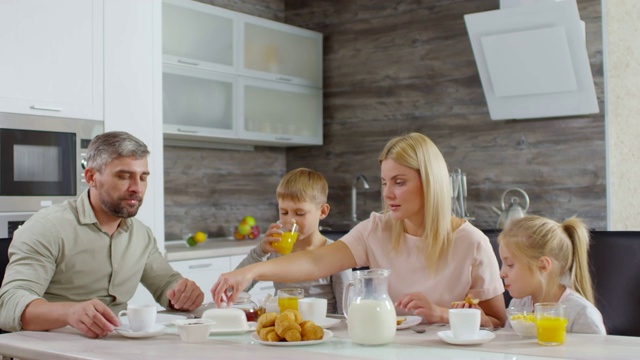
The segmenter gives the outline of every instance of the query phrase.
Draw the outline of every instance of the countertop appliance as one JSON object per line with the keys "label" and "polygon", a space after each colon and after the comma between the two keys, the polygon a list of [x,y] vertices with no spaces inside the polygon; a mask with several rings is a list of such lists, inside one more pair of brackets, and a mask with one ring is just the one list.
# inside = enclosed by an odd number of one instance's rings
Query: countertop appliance
{"label": "countertop appliance", "polygon": [[33,213],[27,212],[21,213],[0,213],[0,285],[4,277],[6,267],[8,263],[8,248],[13,237],[14,231],[18,229]]}
{"label": "countertop appliance", "polygon": [[87,186],[84,180],[83,163],[88,145],[93,138],[104,131],[103,121],[86,120],[4,113],[0,113],[0,212],[33,212],[56,203],[77,197]]}

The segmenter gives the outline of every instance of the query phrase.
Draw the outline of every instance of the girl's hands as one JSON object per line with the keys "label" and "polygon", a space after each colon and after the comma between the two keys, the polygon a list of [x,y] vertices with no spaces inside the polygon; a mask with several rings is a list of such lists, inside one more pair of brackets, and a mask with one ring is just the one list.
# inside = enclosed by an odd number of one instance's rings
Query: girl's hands
{"label": "girl's hands", "polygon": [[[241,292],[251,283],[252,279],[250,272],[251,265],[244,267],[221,275],[211,289],[212,299],[218,308],[224,307],[227,305],[231,305],[235,300],[240,292]],[[225,306],[221,305],[225,302]]]}
{"label": "girl's hands", "polygon": [[[272,245],[280,240],[279,234],[280,236],[283,232],[281,230],[281,225],[277,223],[271,223],[261,242],[261,248],[263,252],[267,254],[269,253],[276,252],[276,250]],[[279,235],[274,237],[274,234]]]}
{"label": "girl's hands", "polygon": [[448,323],[448,309],[435,305],[423,294],[418,292],[404,294],[395,304],[395,306],[406,311],[422,317],[424,322],[431,323]]}

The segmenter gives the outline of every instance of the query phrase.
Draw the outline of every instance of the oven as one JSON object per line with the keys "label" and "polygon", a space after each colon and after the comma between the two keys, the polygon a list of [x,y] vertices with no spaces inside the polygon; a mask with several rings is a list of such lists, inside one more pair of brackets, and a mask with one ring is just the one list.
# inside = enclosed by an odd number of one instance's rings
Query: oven
{"label": "oven", "polygon": [[42,208],[76,197],[87,188],[83,170],[87,147],[92,138],[104,131],[103,122],[99,121],[28,115],[0,113],[0,212],[34,212]]}
{"label": "oven", "polygon": [[34,213],[26,212],[21,213],[1,213],[0,216],[0,284],[2,283],[4,276],[6,267],[8,263],[8,249],[13,237],[13,233]]}

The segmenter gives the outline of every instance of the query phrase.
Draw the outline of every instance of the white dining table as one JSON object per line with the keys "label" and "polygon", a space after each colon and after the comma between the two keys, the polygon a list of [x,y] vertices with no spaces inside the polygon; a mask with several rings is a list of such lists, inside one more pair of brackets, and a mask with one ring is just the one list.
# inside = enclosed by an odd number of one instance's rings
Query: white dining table
{"label": "white dining table", "polygon": [[207,341],[200,343],[184,343],[175,333],[166,333],[158,336],[145,338],[128,338],[114,332],[106,337],[98,339],[86,338],[74,329],[69,327],[47,332],[24,331],[0,335],[0,355],[17,358],[21,360],[38,359],[56,360],[61,359],[183,359],[243,359],[258,360],[283,359],[325,359],[329,360],[344,359],[461,359],[524,360],[544,358],[555,359],[634,359],[640,356],[640,337],[612,336],[577,334],[567,334],[565,345],[549,347],[539,345],[534,338],[521,338],[510,329],[500,329],[494,332],[495,338],[487,343],[476,345],[451,345],[439,339],[437,332],[448,330],[447,326],[426,326],[426,333],[416,333],[410,329],[398,330],[393,343],[379,346],[366,346],[354,344],[349,338],[346,323],[341,319],[341,323],[331,328],[333,337],[322,343],[303,346],[266,346],[252,339],[250,332],[237,335],[210,335]]}

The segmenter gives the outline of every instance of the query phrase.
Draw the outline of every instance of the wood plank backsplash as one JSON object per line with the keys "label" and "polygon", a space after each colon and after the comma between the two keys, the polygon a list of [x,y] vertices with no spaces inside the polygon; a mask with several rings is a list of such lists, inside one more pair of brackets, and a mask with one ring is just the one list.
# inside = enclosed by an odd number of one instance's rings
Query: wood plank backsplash
{"label": "wood plank backsplash", "polygon": [[[600,114],[552,119],[497,121],[490,120],[478,73],[463,18],[465,14],[499,9],[499,1],[473,0],[374,1],[366,0],[333,1],[329,0],[285,0],[285,22],[324,33],[324,147],[287,149],[287,169],[308,166],[325,173],[329,181],[332,212],[325,223],[338,227],[350,217],[350,192],[354,176],[363,174],[379,188],[379,167],[376,160],[386,141],[393,136],[410,131],[419,131],[430,137],[441,149],[451,170],[459,167],[467,174],[468,192],[468,211],[475,219],[473,223],[482,228],[494,227],[498,217],[490,208],[499,205],[502,192],[511,187],[524,188],[531,200],[530,213],[561,220],[576,214],[585,219],[588,225],[597,229],[606,229],[605,161],[601,10],[600,0],[578,0],[581,19],[586,22],[587,46],[600,107]],[[381,208],[380,191],[358,194],[359,218]]]}
{"label": "wood plank backsplash", "polygon": [[373,189],[358,192],[358,217],[362,218],[381,208],[377,155],[392,136],[411,131],[423,132],[440,147],[451,170],[460,167],[468,176],[468,212],[476,219],[471,222],[481,228],[493,228],[499,217],[490,208],[498,205],[503,191],[514,186],[524,189],[531,199],[530,213],[562,220],[577,213],[591,228],[606,229],[605,159],[601,13],[600,0],[578,0],[581,18],[586,22],[587,46],[601,112],[593,115],[551,119],[500,121],[490,121],[487,107],[463,18],[465,14],[499,9],[498,0],[400,0],[394,1],[344,0],[199,0],[206,3],[324,33],[324,146],[282,149],[257,146],[255,151],[242,151],[165,147],[165,238],[170,241],[196,230],[204,230],[213,235],[223,234],[246,214],[254,215],[262,228],[278,217],[275,190],[279,179],[286,171],[299,167],[308,167],[322,172],[329,181],[331,214],[321,225],[342,229],[351,217],[351,186],[356,175],[364,173]]}

